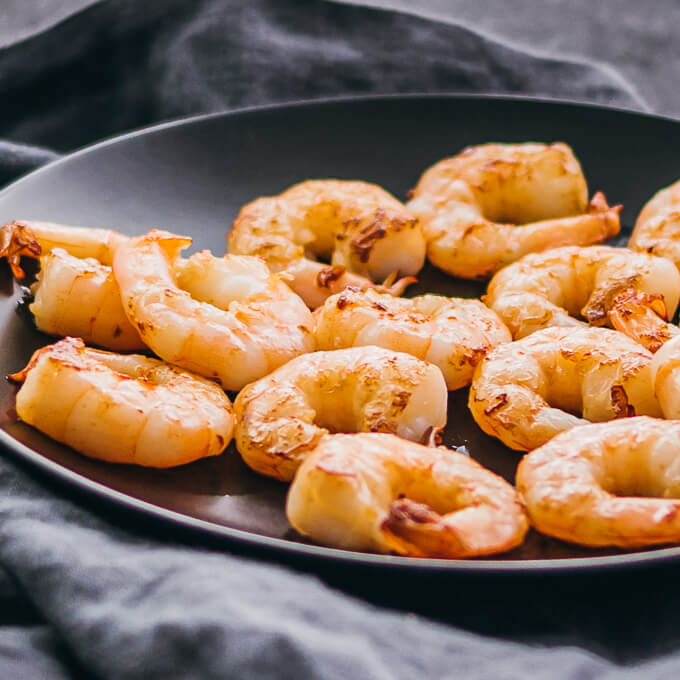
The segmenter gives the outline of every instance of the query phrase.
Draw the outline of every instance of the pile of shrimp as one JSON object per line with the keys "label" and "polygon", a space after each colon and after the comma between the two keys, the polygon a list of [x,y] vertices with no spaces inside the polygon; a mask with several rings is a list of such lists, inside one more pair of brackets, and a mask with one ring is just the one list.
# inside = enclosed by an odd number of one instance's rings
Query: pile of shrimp
{"label": "pile of shrimp", "polygon": [[[19,385],[15,404],[19,419],[81,453],[103,461],[164,468],[222,454],[232,440],[243,461],[256,472],[290,484],[285,513],[297,533],[330,547],[421,557],[460,559],[506,553],[522,544],[529,529],[578,545],[627,548],[680,542],[680,333],[673,321],[680,298],[680,182],[657,193],[641,211],[628,248],[599,245],[618,234],[620,206],[610,207],[601,191],[591,198],[580,164],[566,143],[473,146],[426,169],[405,204],[374,183],[340,180],[311,180],[243,205],[228,233],[228,253],[220,257],[205,250],[183,258],[190,237],[157,230],[131,237],[113,230],[14,220],[0,228],[0,252],[17,280],[25,279],[21,258],[40,260],[29,307],[39,331],[61,339],[36,351],[24,368],[8,377]],[[462,452],[439,445],[448,417],[448,392],[469,387],[468,409],[481,430],[524,454],[517,470],[516,488]],[[453,277],[491,280],[482,299],[445,297],[434,291],[402,298],[427,261]]]}

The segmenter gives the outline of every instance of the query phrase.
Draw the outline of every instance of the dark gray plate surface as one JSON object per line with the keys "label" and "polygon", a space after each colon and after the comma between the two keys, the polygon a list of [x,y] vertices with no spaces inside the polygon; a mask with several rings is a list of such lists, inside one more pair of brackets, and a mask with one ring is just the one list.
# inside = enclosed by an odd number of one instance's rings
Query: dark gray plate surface
{"label": "dark gray plate surface", "polygon": [[[603,189],[611,203],[624,203],[623,224],[629,226],[650,194],[680,177],[680,125],[674,121],[610,109],[555,102],[492,97],[418,96],[345,100],[289,105],[190,119],[126,135],[83,150],[27,176],[0,193],[0,220],[37,219],[117,229],[132,235],[156,227],[193,236],[195,247],[224,253],[226,229],[242,204],[260,195],[274,194],[304,179],[332,177],[377,182],[402,199],[428,165],[469,145],[492,141],[565,141],[573,147],[583,166],[592,192]],[[0,440],[8,450],[66,482],[149,515],[212,535],[297,555],[356,563],[421,569],[520,572],[624,567],[680,558],[680,547],[618,554],[579,549],[532,533],[522,548],[498,559],[470,561],[421,560],[353,553],[304,544],[289,528],[283,512],[286,486],[251,473],[231,446],[223,456],[164,472],[93,462],[16,421],[13,410],[14,388],[3,380],[0,385]],[[15,312],[20,294],[4,264],[0,269],[0,372],[5,375],[23,367],[34,349],[49,342]],[[519,457],[477,429],[465,406],[467,390],[451,393],[445,444],[466,444],[474,458],[512,481]],[[480,295],[481,285],[457,281],[428,268],[410,294],[434,291],[450,295]]]}

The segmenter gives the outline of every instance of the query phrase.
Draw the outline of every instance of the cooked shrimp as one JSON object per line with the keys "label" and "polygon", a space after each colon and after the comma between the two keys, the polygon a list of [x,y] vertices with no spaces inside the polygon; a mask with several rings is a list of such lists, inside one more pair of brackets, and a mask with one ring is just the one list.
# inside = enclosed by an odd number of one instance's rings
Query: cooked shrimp
{"label": "cooked shrimp", "polygon": [[0,257],[7,257],[15,277],[23,280],[24,273],[20,265],[21,255],[40,259],[40,268],[36,281],[30,288],[35,300],[29,307],[38,329],[50,335],[81,337],[85,342],[116,350],[144,349],[145,346],[135,328],[129,323],[122,306],[119,289],[110,266],[115,248],[128,238],[117,232],[85,227],[73,227],[54,223],[32,222],[12,222],[0,228]]}
{"label": "cooked shrimp", "polygon": [[110,267],[101,264],[94,258],[78,259],[58,247],[40,258],[40,269],[36,281],[30,288],[35,300],[29,305],[38,329],[48,334],[62,337],[72,335],[78,336],[88,343],[115,350],[127,350],[142,349],[146,347],[135,328],[129,323],[122,306],[119,289]]}
{"label": "cooked shrimp", "polygon": [[650,253],[668,258],[680,269],[680,180],[658,192],[646,203],[638,217],[628,245],[632,249]]}
{"label": "cooked shrimp", "polygon": [[568,246],[530,254],[509,265],[494,275],[489,285],[485,301],[507,325],[515,339],[525,337],[536,330],[552,326],[568,326],[583,325],[578,316],[595,325],[602,325],[608,322],[608,314],[616,297],[626,291],[640,291],[651,295],[646,299],[660,311],[671,316],[675,313],[680,295],[680,274],[668,260],[643,253],[636,253],[627,249],[604,246],[576,247]]}
{"label": "cooked shrimp", "polygon": [[680,420],[680,336],[676,335],[665,343],[655,354],[650,366],[654,389],[660,404],[661,409],[665,418]]}
{"label": "cooked shrimp", "polygon": [[16,279],[23,279],[25,275],[20,265],[20,257],[25,256],[37,259],[41,254],[49,253],[56,248],[61,248],[76,258],[93,258],[105,265],[111,266],[115,250],[119,245],[127,240],[126,236],[115,231],[88,227],[69,226],[55,223],[32,221],[13,221],[0,227],[0,258],[6,257]]}
{"label": "cooked shrimp", "polygon": [[257,472],[286,481],[290,480],[301,463],[317,445],[323,436],[331,432],[375,431],[392,433],[414,441],[424,441],[446,424],[447,390],[441,372],[437,367],[406,354],[369,346],[309,354],[296,358],[269,375],[243,389],[234,404],[237,417],[236,446],[245,462]]}
{"label": "cooked shrimp", "polygon": [[259,258],[233,255],[217,258],[205,250],[184,261],[179,258],[180,251],[191,244],[191,238],[154,230],[143,236],[129,239],[116,250],[113,267],[127,316],[147,345],[162,358],[204,376],[217,379],[226,390],[238,390],[248,383],[267,374],[293,357],[314,350],[311,313],[301,299],[273,274]]}
{"label": "cooked shrimp", "polygon": [[475,367],[486,353],[495,346],[511,339],[507,329],[495,313],[477,300],[428,295],[407,299],[394,297],[371,290],[362,291],[348,287],[341,293],[327,299],[324,305],[315,312],[315,336],[318,349],[327,350],[366,345],[374,345],[410,354],[438,366],[443,373],[448,389],[454,390],[469,384]]}
{"label": "cooked shrimp", "polygon": [[327,435],[301,466],[289,490],[286,512],[291,525],[299,532],[317,542],[346,549],[372,551],[419,557],[468,558],[504,552],[522,543],[528,527],[526,514],[515,488],[465,455],[445,448],[431,448],[400,439],[390,434],[367,434]]}
{"label": "cooked shrimp", "polygon": [[423,174],[407,206],[421,221],[427,244],[427,256],[434,265],[453,275],[465,278],[487,278],[504,266],[528,253],[565,245],[585,245],[602,242],[619,233],[619,207],[609,207],[603,194],[597,193],[588,205],[586,182],[579,164],[568,145],[557,143],[552,145],[534,144],[503,145],[491,144],[468,148],[457,156],[440,161]]}
{"label": "cooked shrimp", "polygon": [[618,331],[598,327],[566,328],[554,327],[537,331],[528,337],[496,347],[484,358],[475,371],[469,397],[469,406],[475,420],[484,432],[500,439],[505,445],[518,450],[529,450],[540,446],[558,433],[589,421],[602,421],[639,414],[657,416],[662,414],[652,387],[650,365],[652,354]]}
{"label": "cooked shrimp", "polygon": [[586,425],[561,434],[523,458],[517,472],[517,486],[525,501],[532,525],[540,532],[571,542],[589,546],[615,546],[630,548],[680,542],[680,423],[644,417],[638,417],[607,423]]}
{"label": "cooked shrimp", "polygon": [[[312,308],[319,307],[328,296],[339,292],[347,286],[374,287],[374,282],[386,281],[383,291],[399,295],[423,266],[425,255],[425,242],[418,220],[395,198],[376,185],[355,181],[318,180],[303,182],[274,197],[260,198],[243,207],[235,220],[228,236],[229,253],[261,256],[273,271],[284,273],[289,284]],[[407,277],[392,284],[396,274]],[[316,258],[330,260],[330,265],[317,262]]]}
{"label": "cooked shrimp", "polygon": [[88,456],[111,462],[126,463],[162,468],[184,464],[200,458],[220,454],[232,438],[234,419],[231,403],[221,389],[212,382],[154,359],[138,355],[121,355],[87,348],[80,339],[67,338],[36,351],[26,367],[10,378],[23,384],[16,396],[16,411],[21,419],[51,437]]}

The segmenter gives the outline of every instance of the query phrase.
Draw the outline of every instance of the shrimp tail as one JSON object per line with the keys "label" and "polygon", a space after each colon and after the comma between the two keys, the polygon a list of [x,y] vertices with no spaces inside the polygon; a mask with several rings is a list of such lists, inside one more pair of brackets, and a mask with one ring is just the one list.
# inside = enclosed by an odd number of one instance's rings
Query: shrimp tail
{"label": "shrimp tail", "polygon": [[398,297],[402,295],[408,286],[417,283],[418,279],[413,276],[408,276],[397,279],[398,272],[394,271],[386,277],[386,279],[380,284],[376,286],[376,291],[383,293],[387,293],[395,297]]}
{"label": "shrimp tail", "polygon": [[5,257],[11,269],[14,278],[18,280],[25,278],[25,273],[20,264],[20,260],[22,256],[37,258],[41,255],[42,251],[40,244],[35,235],[27,225],[23,223],[15,221],[11,221],[0,228],[0,258]]}
{"label": "shrimp tail", "polygon": [[383,535],[392,550],[399,554],[417,557],[442,555],[442,543],[446,544],[447,549],[459,554],[462,550],[463,546],[456,534],[443,524],[442,517],[428,506],[403,497],[391,502],[388,515],[381,525]]}
{"label": "shrimp tail", "polygon": [[663,296],[650,294],[646,292],[629,289],[621,292],[614,299],[608,312],[608,316],[613,327],[631,338],[653,353],[660,349],[670,338],[678,334],[678,329],[667,322],[668,314],[666,305]]}

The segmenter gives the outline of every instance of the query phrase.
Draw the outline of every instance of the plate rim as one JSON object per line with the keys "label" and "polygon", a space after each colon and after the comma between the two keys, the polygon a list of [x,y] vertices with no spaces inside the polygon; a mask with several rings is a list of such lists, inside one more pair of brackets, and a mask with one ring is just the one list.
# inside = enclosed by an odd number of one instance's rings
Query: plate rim
{"label": "plate rim", "polygon": [[[618,571],[657,565],[680,559],[680,546],[660,548],[616,555],[561,558],[504,560],[496,559],[452,560],[433,558],[416,558],[351,551],[268,536],[203,520],[132,496],[74,471],[52,460],[15,439],[5,429],[0,429],[0,453],[8,453],[36,467],[50,478],[75,487],[92,498],[137,512],[161,521],[181,526],[195,534],[227,541],[232,544],[264,549],[302,559],[373,568],[462,573],[475,575],[495,573],[506,576]],[[680,119],[618,106],[562,98],[488,93],[421,93],[338,96],[288,101],[236,108],[172,119],[107,137],[66,154],[18,178],[0,190],[0,201],[17,186],[76,158],[131,139],[178,127],[195,125],[211,120],[302,108],[307,109],[332,105],[346,105],[423,100],[499,101],[582,108],[680,124]]]}

